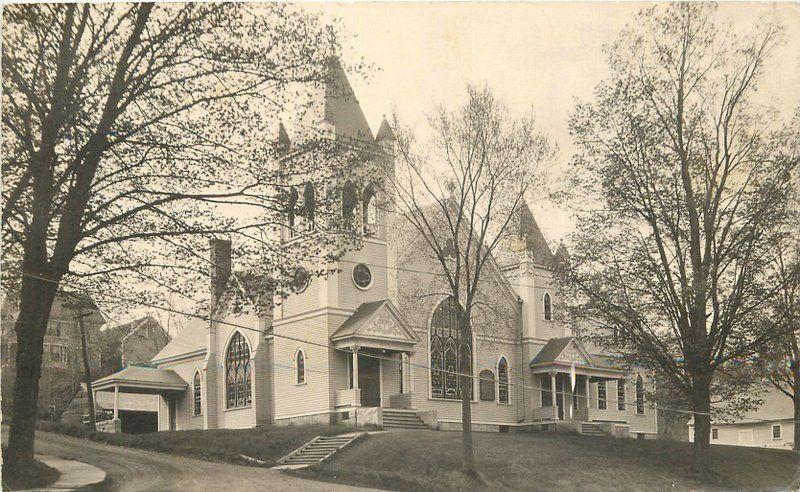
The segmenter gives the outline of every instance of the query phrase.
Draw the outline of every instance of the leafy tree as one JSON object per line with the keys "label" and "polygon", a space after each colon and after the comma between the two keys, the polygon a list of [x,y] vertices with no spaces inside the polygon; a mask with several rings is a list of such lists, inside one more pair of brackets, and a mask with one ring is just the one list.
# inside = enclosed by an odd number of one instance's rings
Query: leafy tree
{"label": "leafy tree", "polygon": [[691,405],[695,420],[692,472],[702,479],[708,475],[710,423],[714,377],[735,359],[746,358],[776,335],[765,322],[765,305],[777,292],[765,281],[769,275],[770,245],[785,219],[790,174],[797,164],[797,153],[786,152],[797,130],[779,126],[775,111],[759,106],[754,97],[765,74],[764,66],[780,39],[781,27],[773,22],[762,23],[754,36],[738,37],[716,19],[714,4],[681,3],[644,9],[606,50],[611,76],[596,87],[594,101],[578,103],[571,119],[571,131],[580,149],[573,162],[573,190],[581,211],[569,267],[565,276],[578,318],[593,321],[600,329],[594,339],[621,354],[623,359],[652,367],[667,378]]}
{"label": "leafy tree", "polygon": [[[209,235],[232,237],[241,250],[241,259],[258,255],[262,264],[292,264],[294,259],[312,254],[330,254],[337,244],[322,227],[307,235],[314,239],[285,252],[273,232],[282,224],[286,179],[315,169],[315,179],[326,181],[324,157],[336,154],[336,146],[320,144],[315,157],[296,156],[289,166],[274,166],[275,158],[287,155],[281,141],[270,136],[294,84],[318,82],[326,76],[326,59],[338,46],[334,36],[313,16],[287,4],[188,3],[184,4],[17,4],[3,9],[3,204],[2,211],[4,287],[17,296],[20,315],[15,324],[18,343],[13,415],[6,463],[12,471],[32,460],[43,338],[53,298],[62,285],[117,302],[139,289],[135,301],[152,300],[142,288],[152,284],[195,302],[191,294],[209,270],[204,253]],[[325,194],[316,201],[321,216],[327,205]]]}
{"label": "leafy tree", "polygon": [[[398,130],[395,168],[387,181],[393,200],[392,206],[400,221],[408,224],[413,232],[422,238],[422,249],[428,252],[445,278],[447,294],[457,301],[458,324],[460,331],[460,367],[472,367],[468,346],[473,338],[473,319],[481,286],[490,272],[493,255],[502,241],[512,237],[525,197],[536,181],[538,165],[552,154],[547,140],[536,130],[532,117],[513,119],[490,89],[470,86],[468,90],[468,102],[454,111],[440,106],[429,119],[431,139],[419,143],[410,131]],[[475,476],[471,412],[472,391],[461,391],[463,443],[463,470],[470,476]],[[460,377],[460,388],[472,388],[472,377],[464,371]]]}

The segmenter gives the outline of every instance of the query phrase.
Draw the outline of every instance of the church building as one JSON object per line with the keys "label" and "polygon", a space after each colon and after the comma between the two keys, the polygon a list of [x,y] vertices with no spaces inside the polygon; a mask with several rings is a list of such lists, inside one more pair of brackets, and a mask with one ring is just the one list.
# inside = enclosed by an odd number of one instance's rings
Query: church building
{"label": "church building", "polygon": [[[527,205],[522,207],[514,255],[497,255],[482,278],[480,306],[473,315],[473,340],[462,342],[456,322],[458,302],[442,293],[447,291],[439,263],[427,253],[424,241],[383,207],[380,186],[341,186],[342,221],[363,231],[360,247],[337,259],[330,275],[313,275],[320,265],[296,265],[294,292],[276,302],[248,292],[247,281],[237,272],[229,241],[216,239],[210,243],[211,321],[196,318],[151,360],[152,367],[130,367],[95,382],[93,391],[114,393],[114,416],[119,419],[121,392],[158,396],[158,430],[247,428],[259,426],[333,422],[398,427],[424,427],[447,430],[461,429],[461,392],[471,392],[473,429],[499,432],[563,430],[645,438],[656,436],[656,408],[647,398],[652,389],[649,373],[622,369],[613,358],[592,352],[558,318],[559,300],[552,269],[567,253],[562,245],[553,253]],[[312,92],[320,107],[307,121],[333,141],[357,142],[374,155],[373,165],[392,166],[394,135],[385,118],[374,136],[339,62],[331,62],[332,78]],[[313,228],[314,216],[307,205],[305,214],[289,212],[281,239],[286,248],[303,239],[303,228]],[[304,128],[281,125],[279,137],[287,148],[302,154],[301,135]],[[314,190],[299,186],[289,199],[313,204]],[[470,386],[463,388],[458,373],[472,374]]]}

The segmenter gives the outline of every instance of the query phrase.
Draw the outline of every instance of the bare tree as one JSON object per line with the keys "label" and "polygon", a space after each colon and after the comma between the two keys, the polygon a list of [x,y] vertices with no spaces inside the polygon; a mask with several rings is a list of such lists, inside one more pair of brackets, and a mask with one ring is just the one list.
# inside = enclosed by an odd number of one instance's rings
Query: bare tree
{"label": "bare tree", "polygon": [[[289,84],[324,80],[327,58],[335,49],[336,41],[315,17],[287,4],[189,3],[185,4],[17,4],[3,9],[3,202],[2,211],[4,287],[18,296],[16,379],[6,470],[20,469],[33,459],[34,430],[43,339],[52,302],[61,285],[90,289],[92,295],[125,292],[146,282],[193,300],[189,286],[207,273],[203,254],[209,234],[233,236],[268,263],[288,255],[268,233],[281,225],[287,175],[302,174],[315,165],[297,157],[284,167],[271,165],[283,149],[270,135]],[[322,227],[313,232],[319,240],[305,242],[315,251],[329,243]],[[327,206],[321,196],[317,204],[320,216]]]}
{"label": "bare tree", "polygon": [[769,245],[785,219],[790,174],[797,164],[797,153],[785,152],[797,135],[788,126],[778,126],[775,112],[758,106],[754,98],[766,62],[780,38],[780,26],[766,21],[754,36],[737,38],[717,21],[714,4],[682,3],[645,9],[607,50],[611,76],[597,87],[593,103],[578,103],[571,121],[571,130],[580,148],[573,165],[575,200],[583,199],[567,280],[578,318],[591,320],[602,329],[595,339],[630,360],[655,368],[685,396],[695,414],[692,472],[702,479],[708,475],[712,387],[716,374],[736,359],[747,357],[774,335],[765,320],[765,307],[776,291],[765,281],[769,271]]}
{"label": "bare tree", "polygon": [[510,237],[526,195],[536,180],[538,163],[550,157],[551,149],[546,140],[536,129],[532,117],[513,120],[489,88],[468,87],[468,100],[464,106],[452,111],[438,106],[429,121],[432,138],[419,144],[410,132],[399,130],[398,135],[394,173],[387,181],[394,200],[393,208],[400,220],[410,224],[410,228],[423,239],[424,247],[437,264],[446,280],[448,294],[456,301],[459,332],[460,399],[462,403],[463,469],[470,476],[475,476],[471,412],[472,391],[471,346],[474,326],[472,320],[481,286],[493,260],[493,253],[504,238]]}

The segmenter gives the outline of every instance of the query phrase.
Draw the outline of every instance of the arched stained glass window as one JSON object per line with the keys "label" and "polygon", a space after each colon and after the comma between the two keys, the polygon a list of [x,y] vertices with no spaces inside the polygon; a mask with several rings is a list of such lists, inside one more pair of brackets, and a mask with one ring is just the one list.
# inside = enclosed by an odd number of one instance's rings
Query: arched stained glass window
{"label": "arched stained glass window", "polygon": [[545,293],[543,299],[543,306],[544,320],[548,320],[548,321],[552,320],[552,304],[551,297],[549,293]]}
{"label": "arched stained glass window", "polygon": [[193,395],[194,399],[193,414],[194,416],[201,415],[202,411],[202,397],[201,378],[199,370],[195,374],[193,382]]}
{"label": "arched stained glass window", "polygon": [[509,403],[509,386],[508,365],[506,357],[501,357],[498,362],[498,399],[499,403]]}
{"label": "arched stained glass window", "polygon": [[[459,375],[465,373],[471,376],[472,345],[471,340],[462,340],[458,324],[458,313],[460,308],[454,297],[448,297],[438,306],[433,315],[430,330],[431,395],[433,398],[461,399],[461,383]],[[465,389],[472,397],[472,384],[468,384]]]}
{"label": "arched stained glass window", "polygon": [[305,382],[305,355],[302,349],[298,349],[296,356],[296,383],[301,384]]}
{"label": "arched stained glass window", "polygon": [[226,354],[225,362],[226,372],[226,407],[229,408],[246,406],[251,404],[252,397],[251,390],[251,376],[250,349],[247,340],[240,332],[236,332],[231,339]]}
{"label": "arched stained glass window", "polygon": [[644,383],[641,374],[638,374],[636,380],[635,386],[636,398],[636,410],[637,414],[643,415],[645,412],[645,406]]}

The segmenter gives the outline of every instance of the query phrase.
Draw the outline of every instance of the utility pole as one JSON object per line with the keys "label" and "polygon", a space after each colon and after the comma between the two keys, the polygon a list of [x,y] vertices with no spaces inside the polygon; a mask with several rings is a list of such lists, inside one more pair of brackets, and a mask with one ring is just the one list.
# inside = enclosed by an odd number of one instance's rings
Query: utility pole
{"label": "utility pole", "polygon": [[92,388],[92,382],[89,359],[84,320],[91,313],[81,313],[75,307],[74,312],[79,324],[80,330],[82,350],[83,361],[85,381],[87,394],[88,407],[90,416],[89,421],[90,429],[94,431],[96,428],[96,418],[94,400],[94,396]]}

